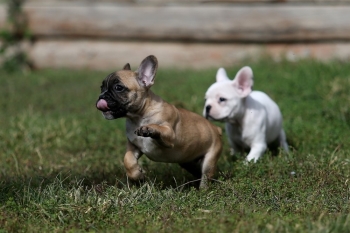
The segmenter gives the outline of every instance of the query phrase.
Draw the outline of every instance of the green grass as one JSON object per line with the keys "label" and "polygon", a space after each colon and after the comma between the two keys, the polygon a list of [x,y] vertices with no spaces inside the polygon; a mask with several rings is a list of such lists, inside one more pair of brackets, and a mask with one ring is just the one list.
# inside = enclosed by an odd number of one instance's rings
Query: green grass
{"label": "green grass", "polygon": [[[103,72],[89,71],[46,70],[25,74],[20,73],[10,74],[0,72],[0,232],[157,232],[349,232],[350,226],[350,65],[334,61],[326,64],[308,60],[292,63],[285,62],[275,63],[267,59],[250,64],[255,74],[254,89],[265,91],[278,103],[284,116],[284,124],[288,140],[292,148],[290,155],[271,156],[268,151],[257,164],[243,165],[244,157],[234,158],[230,156],[225,135],[225,146],[218,164],[217,180],[212,183],[208,190],[198,191],[190,176],[176,164],[155,163],[144,157],[139,160],[148,175],[145,183],[131,183],[127,180],[122,163],[126,144],[123,119],[106,122],[95,107],[101,81],[111,70]],[[160,67],[153,90],[167,101],[201,114],[204,101],[204,93],[214,80],[216,70],[205,70],[197,71],[173,69],[164,70]],[[232,78],[240,66],[228,67],[228,73]]]}

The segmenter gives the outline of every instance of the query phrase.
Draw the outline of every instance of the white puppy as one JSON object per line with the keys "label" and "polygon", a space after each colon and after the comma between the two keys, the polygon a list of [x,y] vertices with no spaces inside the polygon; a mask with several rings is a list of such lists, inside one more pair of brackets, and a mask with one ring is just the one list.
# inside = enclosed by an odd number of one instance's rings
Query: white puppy
{"label": "white puppy", "polygon": [[288,153],[288,145],[286,141],[285,133],[282,127],[282,115],[278,106],[269,96],[262,92],[258,91],[252,91],[253,81],[253,72],[251,68],[247,66],[239,70],[234,79],[230,80],[227,76],[226,71],[221,67],[217,72],[216,79],[216,83],[212,84],[207,91],[205,97],[206,99],[203,114],[207,119],[226,122],[225,126],[231,148],[231,154],[244,150],[251,149],[246,158],[247,162],[252,160],[255,162],[263,155],[268,145],[273,144],[277,142]]}

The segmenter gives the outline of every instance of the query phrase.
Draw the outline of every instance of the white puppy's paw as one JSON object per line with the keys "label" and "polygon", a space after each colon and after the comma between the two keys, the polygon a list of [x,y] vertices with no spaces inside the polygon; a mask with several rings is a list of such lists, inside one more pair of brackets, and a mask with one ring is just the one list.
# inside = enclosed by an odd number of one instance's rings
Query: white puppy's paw
{"label": "white puppy's paw", "polygon": [[246,162],[247,163],[252,162],[256,163],[260,156],[257,156],[249,154],[248,155],[245,160]]}

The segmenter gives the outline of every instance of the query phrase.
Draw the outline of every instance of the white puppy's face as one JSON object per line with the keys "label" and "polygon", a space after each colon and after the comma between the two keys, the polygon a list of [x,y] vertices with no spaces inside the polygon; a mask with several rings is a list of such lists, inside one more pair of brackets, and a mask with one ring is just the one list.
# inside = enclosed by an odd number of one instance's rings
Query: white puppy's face
{"label": "white puppy's face", "polygon": [[212,84],[207,91],[205,95],[205,104],[203,112],[203,116],[209,119],[220,121],[227,121],[227,119],[233,119],[238,113],[242,111],[243,105],[243,99],[249,95],[251,91],[253,84],[253,73],[251,68],[246,66],[239,70],[234,79],[230,80],[227,76],[226,72],[224,68],[220,68],[217,72],[216,77],[216,83]]}

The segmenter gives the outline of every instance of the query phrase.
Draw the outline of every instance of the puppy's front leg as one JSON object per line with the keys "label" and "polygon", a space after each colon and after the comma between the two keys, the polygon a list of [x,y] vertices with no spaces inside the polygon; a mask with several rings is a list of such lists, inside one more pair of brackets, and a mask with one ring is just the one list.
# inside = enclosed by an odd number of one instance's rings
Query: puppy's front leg
{"label": "puppy's front leg", "polygon": [[262,143],[254,143],[251,147],[250,151],[246,158],[246,159],[248,162],[252,160],[255,162],[263,155],[267,147],[266,143],[260,142]]}
{"label": "puppy's front leg", "polygon": [[287,154],[288,152],[289,154],[289,150],[288,146],[289,148],[287,141],[286,142],[286,137],[285,133],[283,129],[282,128],[279,136],[280,147],[281,146]]}
{"label": "puppy's front leg", "polygon": [[240,148],[238,147],[235,141],[235,139],[238,140],[240,139],[240,135],[237,136],[237,131],[238,133],[237,126],[235,126],[230,123],[226,123],[225,126],[225,130],[227,135],[230,148],[230,155],[232,156],[238,153],[239,152],[241,152]]}
{"label": "puppy's front leg", "polygon": [[127,151],[124,158],[124,164],[126,171],[128,177],[133,180],[137,180],[144,179],[144,172],[138,163],[138,159],[142,156],[142,152],[137,148],[128,140],[127,147]]}
{"label": "puppy's front leg", "polygon": [[152,124],[148,125],[142,126],[135,130],[135,134],[139,136],[146,137],[150,137],[155,140],[161,145],[165,147],[170,147],[170,148],[174,147],[175,134],[172,128],[167,125],[163,125]]}

